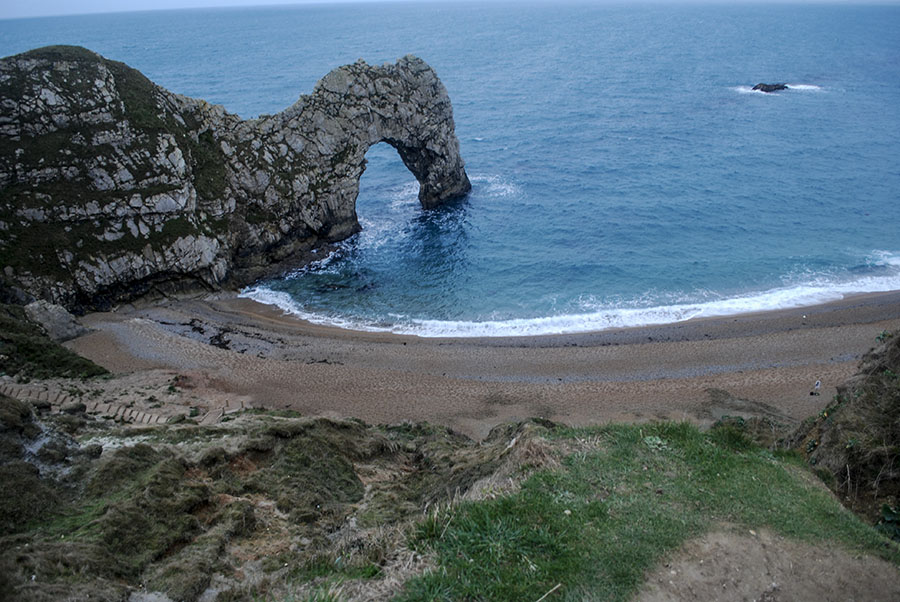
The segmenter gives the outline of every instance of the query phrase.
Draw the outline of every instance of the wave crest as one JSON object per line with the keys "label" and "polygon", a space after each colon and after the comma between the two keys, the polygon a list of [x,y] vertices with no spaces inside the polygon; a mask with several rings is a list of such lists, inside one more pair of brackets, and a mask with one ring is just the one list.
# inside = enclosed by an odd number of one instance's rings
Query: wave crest
{"label": "wave crest", "polygon": [[519,195],[521,191],[519,186],[515,183],[499,175],[491,175],[471,174],[470,179],[473,185],[473,194],[490,198],[501,198]]}
{"label": "wave crest", "polygon": [[[839,300],[849,295],[900,290],[900,254],[876,250],[867,259],[868,269],[855,278],[844,280],[826,276],[810,276],[806,281],[768,290],[724,298],[715,298],[715,293],[702,290],[698,296],[704,300],[696,302],[678,302],[637,307],[618,304],[605,306],[593,300],[582,299],[582,307],[587,308],[596,303],[592,310],[584,313],[537,317],[482,321],[413,319],[400,315],[393,315],[391,324],[369,322],[357,319],[322,315],[308,311],[288,294],[259,286],[242,291],[240,296],[279,307],[286,312],[313,323],[355,330],[414,335],[422,337],[487,337],[530,336],[601,331],[613,329],[671,324],[699,317],[719,317],[818,305]],[[644,298],[639,303],[653,303],[650,299]]]}

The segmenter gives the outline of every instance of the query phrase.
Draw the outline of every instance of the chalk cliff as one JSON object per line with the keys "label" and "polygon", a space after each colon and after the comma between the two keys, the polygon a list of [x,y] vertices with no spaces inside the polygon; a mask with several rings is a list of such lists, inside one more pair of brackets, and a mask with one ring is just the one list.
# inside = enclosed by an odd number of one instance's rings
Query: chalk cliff
{"label": "chalk cliff", "polygon": [[318,82],[314,90],[281,113],[245,121],[217,106],[166,91],[132,68],[78,47],[54,46],[0,59],[0,297],[41,298],[73,308],[99,308],[155,290],[214,289],[246,285],[281,263],[324,243],[343,239],[360,230],[355,205],[368,147],[383,141],[393,146],[420,184],[419,199],[425,209],[465,195],[470,189],[454,129],[451,103],[444,87],[428,64],[411,55],[381,67],[360,62],[335,69]]}

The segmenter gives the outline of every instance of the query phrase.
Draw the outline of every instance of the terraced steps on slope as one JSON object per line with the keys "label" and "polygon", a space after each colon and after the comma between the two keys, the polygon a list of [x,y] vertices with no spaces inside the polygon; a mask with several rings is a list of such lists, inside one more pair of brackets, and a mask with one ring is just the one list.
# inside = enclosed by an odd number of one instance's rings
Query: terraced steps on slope
{"label": "terraced steps on slope", "polygon": [[[85,401],[82,396],[72,395],[61,389],[49,387],[45,384],[36,385],[18,383],[8,378],[0,378],[0,394],[24,401],[48,404],[52,413],[63,413],[63,408],[71,404],[80,403],[84,404],[86,413],[120,421],[124,423],[139,425],[163,424],[172,417],[181,414],[189,415],[196,406],[176,403],[166,403],[157,408],[136,408],[131,404],[110,402],[101,400]],[[194,416],[198,423],[206,425],[218,423],[230,415],[253,407],[243,400],[227,400],[224,406],[209,407],[201,414]],[[162,410],[156,413],[152,409]]]}

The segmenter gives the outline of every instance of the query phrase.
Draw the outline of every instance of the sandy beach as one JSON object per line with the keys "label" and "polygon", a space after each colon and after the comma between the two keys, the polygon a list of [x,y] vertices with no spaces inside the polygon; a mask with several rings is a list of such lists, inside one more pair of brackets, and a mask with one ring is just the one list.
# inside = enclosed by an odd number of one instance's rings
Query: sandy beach
{"label": "sandy beach", "polygon": [[[119,307],[114,312],[89,314],[81,321],[95,331],[68,343],[71,348],[118,374],[146,372],[180,376],[198,396],[242,401],[255,407],[290,408],[305,414],[356,417],[372,424],[422,420],[446,425],[478,439],[500,422],[537,416],[578,426],[616,421],[685,420],[705,424],[723,415],[766,415],[784,422],[796,422],[823,409],[832,398],[836,387],[855,372],[860,356],[872,347],[881,331],[900,328],[900,291],[859,296],[820,306],[723,318],[697,319],[670,325],[579,334],[521,338],[433,339],[343,330],[309,324],[282,313],[279,309],[228,294]],[[823,382],[820,396],[809,395],[816,380]]]}

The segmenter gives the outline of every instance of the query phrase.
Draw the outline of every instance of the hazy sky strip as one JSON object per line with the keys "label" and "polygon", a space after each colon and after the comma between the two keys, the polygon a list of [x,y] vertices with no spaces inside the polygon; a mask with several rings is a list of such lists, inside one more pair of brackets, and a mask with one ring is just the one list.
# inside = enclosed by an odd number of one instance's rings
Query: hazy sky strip
{"label": "hazy sky strip", "polygon": [[[195,8],[249,6],[377,2],[385,0],[80,0],[76,1],[68,0],[1,0],[0,5],[0,19],[96,13]],[[760,3],[791,3],[866,4],[899,4],[900,0],[755,0]],[[705,0],[642,0],[649,3],[701,3]],[[635,0],[593,0],[597,3],[629,3]],[[448,0],[391,0],[423,3],[428,2],[439,2]],[[706,0],[711,3],[718,2],[734,3],[727,0]]]}
{"label": "hazy sky strip", "polygon": [[[0,19],[81,14],[197,8],[315,4],[368,3],[385,0],[75,0],[0,0]],[[391,0],[393,1],[424,2],[433,2],[438,0]]]}

